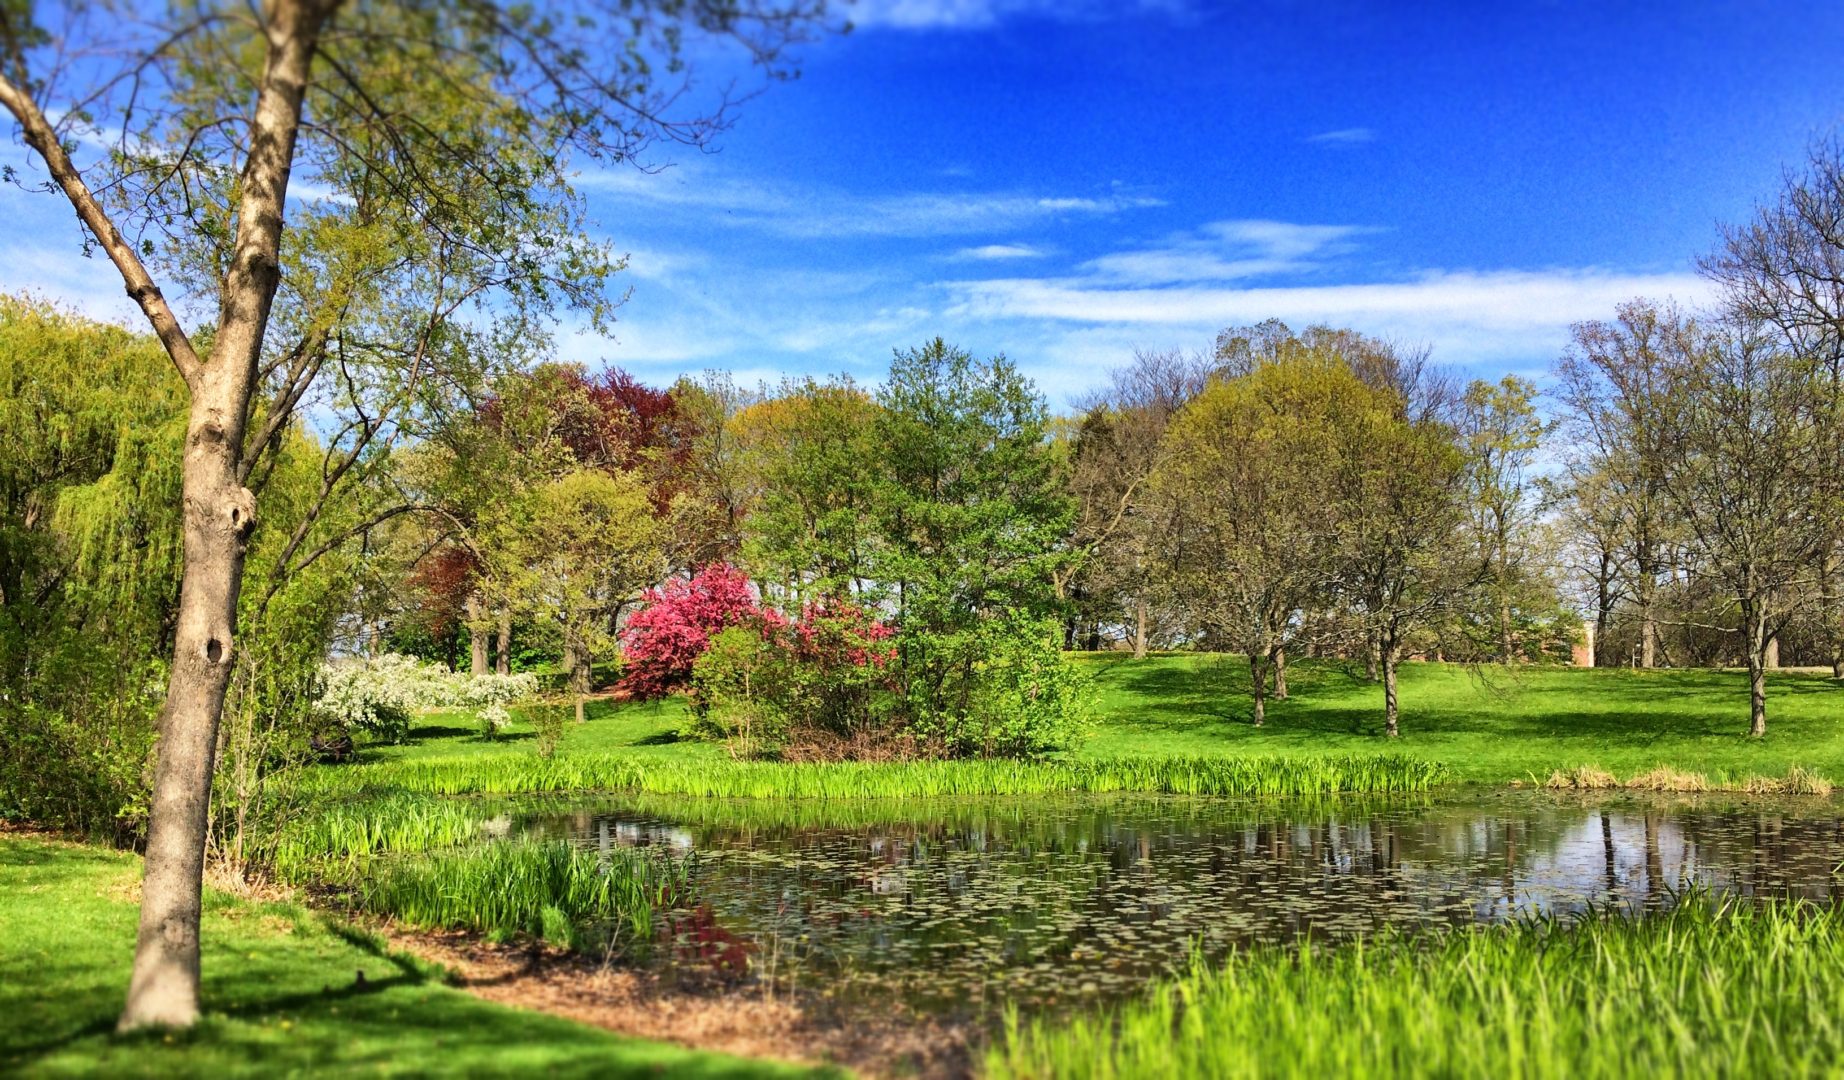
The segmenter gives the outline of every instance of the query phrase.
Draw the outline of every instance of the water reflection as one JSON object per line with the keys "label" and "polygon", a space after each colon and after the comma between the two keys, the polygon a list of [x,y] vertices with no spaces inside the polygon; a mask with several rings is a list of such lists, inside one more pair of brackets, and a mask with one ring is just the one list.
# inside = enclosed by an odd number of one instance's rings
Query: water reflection
{"label": "water reflection", "polygon": [[1212,956],[1249,943],[1352,937],[1388,928],[1413,929],[1582,912],[1592,905],[1656,910],[1690,885],[1741,896],[1794,895],[1829,902],[1839,898],[1838,864],[1844,860],[1844,819],[1832,802],[1560,796],[1502,791],[1453,800],[1292,807],[1177,798],[1045,799],[907,807],[891,803],[806,805],[659,800],[526,813],[517,831],[567,836],[596,847],[643,845],[681,852],[693,868],[696,896],[708,908],[694,924],[750,943],[753,965],[851,996],[895,992],[912,1005],[973,1011],[1002,1000],[1036,1007],[1126,992],[1186,961],[1194,941]]}

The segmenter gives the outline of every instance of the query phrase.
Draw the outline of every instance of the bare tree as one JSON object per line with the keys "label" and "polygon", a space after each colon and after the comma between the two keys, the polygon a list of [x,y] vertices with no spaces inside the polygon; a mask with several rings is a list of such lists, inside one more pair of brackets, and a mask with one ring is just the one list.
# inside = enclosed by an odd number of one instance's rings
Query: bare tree
{"label": "bare tree", "polygon": [[1631,574],[1624,592],[1631,597],[1640,625],[1640,667],[1655,667],[1660,657],[1658,596],[1661,578],[1668,572],[1676,535],[1664,492],[1664,470],[1672,453],[1663,421],[1672,388],[1668,359],[1684,350],[1677,337],[1685,320],[1676,308],[1639,299],[1620,306],[1615,321],[1578,323],[1572,330],[1573,345],[1556,366],[1557,394],[1563,407],[1562,430],[1577,449],[1580,465],[1599,474],[1598,495],[1606,506],[1617,505],[1617,518],[1625,524],[1623,564]]}
{"label": "bare tree", "polygon": [[1836,500],[1824,398],[1803,358],[1778,344],[1760,324],[1739,318],[1702,324],[1686,320],[1674,326],[1669,338],[1682,346],[1668,357],[1668,386],[1663,396],[1663,442],[1671,451],[1660,474],[1667,504],[1687,532],[1693,565],[1722,584],[1732,601],[1744,647],[1750,687],[1750,734],[1759,738],[1766,730],[1766,672],[1771,645],[1799,608],[1813,584],[1816,557],[1834,537]]}
{"label": "bare tree", "polygon": [[[1725,228],[1717,250],[1699,261],[1703,273],[1724,286],[1725,298],[1740,317],[1777,329],[1785,348],[1812,368],[1817,388],[1826,395],[1823,418],[1832,471],[1844,470],[1844,147],[1835,136],[1812,145],[1803,171],[1788,170],[1779,199],[1759,209],[1748,224]],[[1818,585],[1817,615],[1835,678],[1844,676],[1844,521],[1837,521],[1835,534],[1818,550],[1814,571]]]}

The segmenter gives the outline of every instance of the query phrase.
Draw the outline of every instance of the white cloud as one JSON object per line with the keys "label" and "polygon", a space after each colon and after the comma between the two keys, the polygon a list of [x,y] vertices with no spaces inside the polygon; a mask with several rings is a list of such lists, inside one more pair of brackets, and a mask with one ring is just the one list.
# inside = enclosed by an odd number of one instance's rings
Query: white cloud
{"label": "white cloud", "polygon": [[866,29],[960,31],[988,29],[1008,19],[1023,17],[1056,19],[1063,21],[1092,21],[1122,14],[1156,14],[1171,18],[1189,17],[1192,8],[1188,0],[1084,0],[856,0],[845,10],[855,26]]}
{"label": "white cloud", "polygon": [[1162,288],[1111,288],[1075,279],[1005,279],[948,283],[950,317],[985,322],[1024,322],[1107,331],[1109,336],[1206,341],[1214,329],[1278,318],[1298,327],[1319,323],[1346,326],[1389,339],[1433,346],[1438,361],[1473,364],[1516,358],[1545,360],[1562,347],[1571,322],[1609,317],[1617,303],[1636,296],[1671,297],[1692,304],[1709,299],[1709,284],[1690,273],[1626,274],[1588,269],[1546,271],[1430,272],[1406,281],[1315,286],[1244,288],[1209,286]]}
{"label": "white cloud", "polygon": [[1376,135],[1372,129],[1364,127],[1354,127],[1327,131],[1309,136],[1304,141],[1309,143],[1332,146],[1352,146],[1375,141]]}
{"label": "white cloud", "polygon": [[1349,250],[1352,238],[1379,230],[1358,226],[1334,225],[1306,225],[1264,220],[1234,220],[1211,223],[1194,232],[1175,235],[1160,246],[1105,255],[1084,263],[1081,269],[1094,278],[1108,283],[1145,286],[1228,281],[1311,270],[1317,260]]}
{"label": "white cloud", "polygon": [[1023,244],[988,244],[983,246],[964,248],[955,253],[954,259],[966,261],[1005,261],[1044,258],[1048,253],[1040,248]]}
{"label": "white cloud", "polygon": [[999,231],[1070,217],[1103,217],[1166,204],[1156,197],[1119,193],[1099,197],[1005,192],[921,192],[879,196],[865,196],[835,189],[810,189],[742,180],[697,167],[677,167],[649,173],[634,169],[598,170],[580,175],[576,181],[581,188],[668,208],[680,208],[700,215],[700,221],[744,226],[793,237],[917,237]]}

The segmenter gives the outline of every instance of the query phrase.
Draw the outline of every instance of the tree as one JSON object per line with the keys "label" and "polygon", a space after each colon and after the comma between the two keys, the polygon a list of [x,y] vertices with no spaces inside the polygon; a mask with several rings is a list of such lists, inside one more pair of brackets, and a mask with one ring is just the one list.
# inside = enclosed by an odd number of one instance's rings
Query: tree
{"label": "tree", "polygon": [[873,604],[882,599],[880,585],[872,577],[877,539],[875,503],[881,456],[874,438],[879,408],[869,394],[849,381],[823,382],[809,378],[785,383],[774,397],[747,408],[732,421],[751,449],[753,488],[758,492],[745,526],[744,556],[761,581],[775,583],[788,593],[789,611],[826,599],[856,598]]}
{"label": "tree", "polygon": [[[1703,273],[1723,286],[1726,304],[1742,319],[1775,329],[1784,348],[1810,368],[1822,398],[1824,440],[1833,473],[1844,470],[1844,149],[1835,136],[1812,145],[1803,171],[1788,172],[1778,200],[1758,210],[1751,222],[1725,228],[1718,249],[1698,262]],[[1835,678],[1844,677],[1844,522],[1834,519],[1835,533],[1817,552],[1818,615]]]}
{"label": "tree", "polygon": [[[423,302],[421,319],[394,325],[382,348],[355,350],[413,373],[394,382],[420,387],[427,347],[452,329],[458,307],[495,297],[503,323],[515,327],[560,301],[597,309],[608,261],[597,246],[580,241],[580,211],[567,188],[570,154],[624,161],[653,136],[704,143],[720,123],[667,120],[684,29],[731,35],[768,63],[813,14],[811,7],[581,5],[570,11],[487,4],[344,6],[336,0],[275,0],[260,6],[186,7],[160,23],[71,6],[58,26],[41,26],[23,4],[0,6],[0,101],[87,232],[112,265],[186,384],[190,409],[183,450],[184,570],[154,787],[136,961],[121,1026],[190,1025],[197,1017],[199,895],[218,722],[236,658],[233,636],[259,485],[250,481],[323,371],[339,372],[338,392],[359,418],[327,476],[331,488],[384,427],[343,344],[348,312],[401,316],[377,308],[392,282],[408,281]],[[189,304],[217,312],[209,333],[194,336],[181,323]],[[82,136],[111,134],[110,151],[79,163]],[[290,202],[295,174],[332,194]],[[279,349],[269,338],[273,324],[294,339]],[[291,549],[278,562],[284,578],[295,560]],[[601,47],[611,32],[629,47]]]}
{"label": "tree", "polygon": [[1303,611],[1326,601],[1335,572],[1332,520],[1327,515],[1338,445],[1333,429],[1341,415],[1374,407],[1375,394],[1336,358],[1303,351],[1260,362],[1246,375],[1213,383],[1180,412],[1168,430],[1160,466],[1149,481],[1149,500],[1173,527],[1165,538],[1166,587],[1207,643],[1244,654],[1249,660],[1254,725],[1264,723],[1266,695],[1286,649],[1296,642],[1304,624]]}
{"label": "tree", "polygon": [[1005,615],[1021,625],[1057,614],[1056,575],[1070,556],[1062,545],[1075,510],[1047,440],[1048,408],[1033,386],[1003,356],[982,361],[937,339],[920,348],[896,353],[887,382],[878,392],[875,440],[883,464],[876,498],[879,539],[873,575],[889,591],[899,633],[897,668],[918,726],[943,728],[951,742],[977,688],[981,621]]}
{"label": "tree", "polygon": [[1495,384],[1476,380],[1462,393],[1458,415],[1459,438],[1468,459],[1469,526],[1483,573],[1495,622],[1497,654],[1501,662],[1511,663],[1524,653],[1514,634],[1514,613],[1536,601],[1532,568],[1525,562],[1537,516],[1529,473],[1547,428],[1535,409],[1536,386],[1528,380],[1510,374]]}
{"label": "tree", "polygon": [[1638,300],[1620,306],[1613,322],[1585,322],[1572,327],[1573,343],[1557,366],[1558,395],[1564,408],[1561,429],[1576,449],[1577,468],[1597,474],[1597,498],[1624,523],[1623,556],[1619,561],[1630,574],[1624,592],[1632,599],[1640,625],[1640,667],[1653,668],[1660,659],[1659,579],[1667,572],[1678,537],[1666,503],[1663,473],[1673,453],[1663,418],[1670,405],[1668,357],[1683,352],[1683,344],[1674,339],[1684,320],[1674,307]]}
{"label": "tree", "polygon": [[485,535],[496,582],[519,612],[554,622],[560,631],[578,722],[582,722],[594,658],[607,652],[612,642],[610,611],[664,574],[666,529],[643,482],[631,473],[579,468],[533,489],[514,511],[498,519]]}
{"label": "tree", "polygon": [[1338,465],[1327,510],[1338,531],[1335,560],[1338,595],[1359,614],[1361,631],[1374,643],[1384,690],[1385,735],[1399,735],[1397,668],[1408,633],[1447,615],[1455,600],[1478,581],[1476,570],[1451,557],[1465,514],[1466,461],[1449,426],[1435,419],[1417,419],[1410,413],[1412,399],[1395,392],[1380,392],[1368,407],[1345,412],[1337,429]]}
{"label": "tree", "polygon": [[1765,327],[1737,318],[1703,323],[1688,320],[1673,326],[1670,338],[1681,347],[1668,356],[1669,385],[1662,396],[1665,443],[1673,450],[1661,474],[1668,507],[1685,529],[1694,567],[1722,583],[1738,614],[1750,685],[1750,734],[1758,738],[1766,732],[1766,671],[1769,648],[1812,586],[1819,555],[1833,539],[1838,503],[1829,432],[1829,392],[1803,357],[1768,337]]}
{"label": "tree", "polygon": [[1108,387],[1086,402],[1069,447],[1069,479],[1077,510],[1069,545],[1076,556],[1059,575],[1059,591],[1073,601],[1085,600],[1131,622],[1134,657],[1144,657],[1148,645],[1153,579],[1170,523],[1159,517],[1154,503],[1146,499],[1145,484],[1164,460],[1166,430],[1179,409],[1203,391],[1215,362],[1200,354],[1142,351],[1126,366],[1110,373]]}

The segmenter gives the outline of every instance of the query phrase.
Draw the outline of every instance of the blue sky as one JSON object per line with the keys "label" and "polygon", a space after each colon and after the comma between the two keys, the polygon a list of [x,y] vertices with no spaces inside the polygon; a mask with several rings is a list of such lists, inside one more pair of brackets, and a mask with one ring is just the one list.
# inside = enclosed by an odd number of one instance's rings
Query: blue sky
{"label": "blue sky", "polygon": [[[1812,139],[1844,120],[1844,6],[1792,4],[1417,4],[863,0],[849,10],[856,30],[803,49],[802,77],[750,101],[713,155],[659,149],[656,172],[594,171],[580,177],[599,228],[631,261],[613,340],[571,332],[562,344],[570,359],[619,365],[654,383],[715,366],[751,382],[789,372],[845,372],[875,382],[893,350],[939,335],[981,354],[1006,352],[1061,406],[1139,348],[1207,348],[1218,328],[1277,316],[1297,326],[1326,321],[1433,348],[1436,360],[1479,374],[1546,370],[1576,319],[1602,317],[1629,295],[1705,296],[1691,264],[1723,221],[1744,218]],[[4,286],[33,285],[101,313],[120,307],[85,290],[95,271],[57,244],[69,211],[15,191],[0,197]]]}

